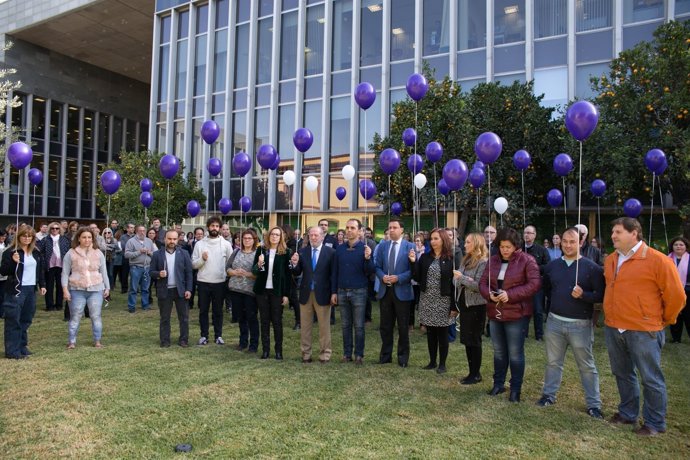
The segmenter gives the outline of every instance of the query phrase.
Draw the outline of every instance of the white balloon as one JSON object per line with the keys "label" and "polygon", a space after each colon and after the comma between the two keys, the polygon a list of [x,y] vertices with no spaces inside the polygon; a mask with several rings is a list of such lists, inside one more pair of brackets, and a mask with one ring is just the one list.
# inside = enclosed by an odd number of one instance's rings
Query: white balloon
{"label": "white balloon", "polygon": [[286,170],[283,174],[283,179],[284,183],[288,186],[292,186],[295,182],[296,180],[296,176],[293,170]]}
{"label": "white balloon", "polygon": [[344,179],[349,181],[353,179],[355,175],[355,170],[353,166],[348,164],[342,168],[342,175]]}
{"label": "white balloon", "polygon": [[314,176],[308,176],[305,181],[305,186],[308,191],[315,191],[318,187],[318,179]]}
{"label": "white balloon", "polygon": [[494,208],[498,213],[502,215],[503,214],[507,211],[508,207],[508,202],[506,198],[502,197],[498,197],[494,202]]}
{"label": "white balloon", "polygon": [[419,189],[423,189],[427,182],[427,180],[426,176],[422,173],[419,173],[414,176],[414,185]]}

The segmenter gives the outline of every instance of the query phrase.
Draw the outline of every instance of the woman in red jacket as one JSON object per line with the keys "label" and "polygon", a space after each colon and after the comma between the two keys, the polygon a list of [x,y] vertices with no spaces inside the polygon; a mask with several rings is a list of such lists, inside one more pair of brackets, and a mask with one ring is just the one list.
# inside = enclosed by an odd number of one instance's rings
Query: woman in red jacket
{"label": "woman in red jacket", "polygon": [[519,402],[525,367],[524,349],[525,329],[528,325],[533,310],[532,297],[542,287],[539,268],[534,258],[519,249],[522,245],[518,232],[510,227],[498,231],[497,238],[499,253],[491,257],[479,284],[481,294],[487,301],[487,315],[490,322],[490,330],[494,351],[494,385],[488,394],[492,396],[505,392],[504,384],[509,365],[511,372],[509,401]]}

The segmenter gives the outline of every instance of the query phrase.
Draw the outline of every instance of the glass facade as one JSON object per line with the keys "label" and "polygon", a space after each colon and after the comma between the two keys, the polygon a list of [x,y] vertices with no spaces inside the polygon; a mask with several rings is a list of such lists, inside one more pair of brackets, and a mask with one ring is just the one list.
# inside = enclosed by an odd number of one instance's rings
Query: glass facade
{"label": "glass facade", "polygon": [[[370,149],[374,134],[388,135],[392,105],[406,97],[405,84],[408,76],[427,62],[440,80],[447,75],[467,91],[480,82],[496,81],[507,84],[532,80],[545,105],[564,105],[570,100],[591,96],[590,77],[604,72],[614,55],[642,40],[650,40],[655,27],[672,17],[690,16],[689,0],[250,0],[235,2],[227,0],[158,2],[152,92],[158,110],[152,110],[150,148],[171,151],[193,165],[192,172],[202,178],[209,154],[229,162],[238,151],[245,151],[253,158],[261,144],[270,143],[278,149],[282,163],[276,172],[263,171],[256,161],[245,181],[227,172],[211,181],[215,203],[219,192],[235,201],[242,195],[252,196],[255,211],[265,205],[267,211],[328,210],[355,210],[376,207],[374,203],[365,204],[356,192],[357,180],[371,176],[374,156]],[[221,125],[223,143],[206,150],[198,138],[199,123],[212,117]],[[365,112],[351,98],[355,86],[364,80],[372,83],[378,93],[375,104]],[[315,137],[312,147],[303,155],[292,146],[292,134],[299,127],[309,127]],[[358,174],[350,184],[342,178],[341,168],[348,163],[356,167]],[[320,181],[317,191],[305,191],[300,185],[311,174]],[[297,172],[296,186],[286,187],[281,177],[287,169]],[[348,188],[348,197],[340,203],[333,194],[338,185]],[[118,119],[107,119],[112,131],[118,132]],[[63,135],[71,136],[70,126]]]}

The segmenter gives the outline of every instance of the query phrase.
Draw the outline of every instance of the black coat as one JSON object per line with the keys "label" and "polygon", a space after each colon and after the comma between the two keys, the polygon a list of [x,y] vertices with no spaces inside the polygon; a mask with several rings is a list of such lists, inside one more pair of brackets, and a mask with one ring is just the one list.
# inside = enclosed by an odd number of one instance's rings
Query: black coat
{"label": "black coat", "polygon": [[[434,260],[434,256],[430,252],[426,252],[414,263],[413,270],[413,278],[419,285],[421,291],[426,292],[428,273],[429,268]],[[439,259],[441,271],[440,290],[440,294],[443,296],[449,296],[453,299],[455,298],[454,291],[454,286],[452,282],[453,278],[453,260],[446,258]]]}
{"label": "black coat", "polygon": [[292,274],[296,276],[302,275],[302,280],[299,295],[299,302],[303,305],[307,303],[311,292],[311,285],[313,280],[314,287],[314,291],[317,304],[324,306],[330,304],[331,295],[337,293],[337,272],[335,268],[335,249],[322,244],[316,267],[312,270],[312,247],[309,245],[299,250],[299,261],[297,265],[291,268]]}
{"label": "black coat", "polygon": [[[178,247],[175,251],[175,264],[174,271],[176,288],[180,297],[184,297],[184,293],[188,291],[191,292],[193,280],[191,259],[187,251]],[[165,299],[168,295],[167,278],[160,278],[160,271],[164,269],[166,265],[166,249],[161,249],[153,253],[151,257],[150,273],[151,277],[156,283],[156,294],[159,299]]]}
{"label": "black coat", "polygon": [[[5,287],[5,295],[15,295],[17,289],[21,288],[21,282],[23,275],[24,263],[24,251],[19,251],[20,259],[20,263],[16,264],[12,259],[12,255],[16,252],[13,248],[8,248],[3,252],[0,264],[0,275],[9,277],[4,285]],[[43,257],[38,249],[34,249],[32,254],[37,263],[36,270],[36,280],[38,288],[46,288],[45,271]]]}

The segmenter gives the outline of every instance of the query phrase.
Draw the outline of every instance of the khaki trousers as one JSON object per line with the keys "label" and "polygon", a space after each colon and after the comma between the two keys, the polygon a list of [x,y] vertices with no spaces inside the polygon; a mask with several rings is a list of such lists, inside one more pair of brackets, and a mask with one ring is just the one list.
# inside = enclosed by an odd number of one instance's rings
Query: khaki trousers
{"label": "khaki trousers", "polygon": [[300,304],[301,342],[301,347],[302,359],[306,360],[311,358],[312,350],[312,337],[313,315],[315,311],[317,317],[319,329],[319,343],[320,347],[319,358],[322,361],[329,361],[332,353],[331,342],[330,317],[331,305],[321,306],[316,301],[314,292],[312,291],[306,304]]}

